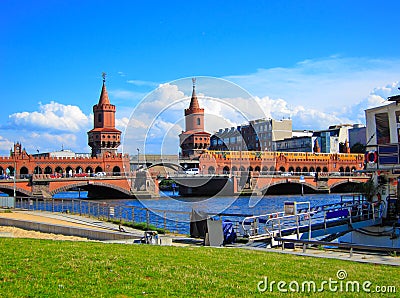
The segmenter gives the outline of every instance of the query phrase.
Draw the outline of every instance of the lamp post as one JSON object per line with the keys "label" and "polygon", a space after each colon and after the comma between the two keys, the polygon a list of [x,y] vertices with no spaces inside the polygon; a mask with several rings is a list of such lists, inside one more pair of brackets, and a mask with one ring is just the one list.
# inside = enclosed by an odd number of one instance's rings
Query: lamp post
{"label": "lamp post", "polygon": [[139,170],[139,158],[140,150],[141,149],[137,148],[137,153],[138,151],[137,156],[137,170]]}
{"label": "lamp post", "polygon": [[16,197],[16,161],[15,152],[14,155],[14,166],[13,181],[13,189],[14,203],[15,205]]}

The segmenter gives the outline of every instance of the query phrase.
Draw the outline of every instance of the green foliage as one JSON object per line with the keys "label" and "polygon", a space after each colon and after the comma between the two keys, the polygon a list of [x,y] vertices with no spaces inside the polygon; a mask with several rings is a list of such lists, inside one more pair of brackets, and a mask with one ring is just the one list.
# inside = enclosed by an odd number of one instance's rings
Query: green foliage
{"label": "green foliage", "polygon": [[11,213],[13,212],[9,209],[2,209],[0,212],[1,213]]}
{"label": "green foliage", "polygon": [[[397,267],[338,260],[298,256],[261,251],[238,249],[223,249],[204,247],[172,247],[145,245],[130,245],[25,239],[0,238],[1,261],[0,266],[0,289],[1,297],[136,297],[140,296],[163,297],[268,297],[272,296],[299,297],[310,296],[303,293],[279,293],[278,291],[263,293],[258,292],[257,285],[264,277],[276,281],[299,281],[312,280],[319,283],[330,278],[337,280],[336,273],[340,270],[346,270],[349,280],[370,281],[375,285],[393,285],[400,289],[400,277]],[[318,297],[366,297],[366,293],[339,293],[326,291],[314,295]]]}
{"label": "green foliage", "polygon": [[171,179],[163,179],[159,184],[160,188],[161,186],[166,187],[171,187],[172,184],[176,182],[175,181]]}
{"label": "green foliage", "polygon": [[123,226],[124,226],[140,230],[147,230],[156,231],[160,234],[164,234],[169,231],[161,228],[159,228],[151,224],[148,225],[144,222],[128,222],[116,219],[110,219],[109,222],[116,224],[120,224]]}

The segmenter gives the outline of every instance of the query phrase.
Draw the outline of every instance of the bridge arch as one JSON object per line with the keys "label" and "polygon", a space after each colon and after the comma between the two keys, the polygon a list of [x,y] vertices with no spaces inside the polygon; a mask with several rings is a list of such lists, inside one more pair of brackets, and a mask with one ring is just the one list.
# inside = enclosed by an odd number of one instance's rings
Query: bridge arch
{"label": "bridge arch", "polygon": [[357,192],[362,191],[361,186],[362,188],[363,181],[360,181],[356,180],[350,181],[347,179],[345,179],[332,184],[330,187],[330,192],[333,193],[340,193]]}
{"label": "bridge arch", "polygon": [[20,168],[20,175],[25,175],[29,174],[29,171],[27,167],[24,166]]}
{"label": "bridge arch", "polygon": [[229,174],[230,172],[230,170],[228,166],[225,166],[223,169],[223,174]]}
{"label": "bridge arch", "polygon": [[286,194],[289,188],[291,189],[291,193],[296,193],[301,194],[302,190],[301,189],[303,184],[303,192],[307,194],[314,193],[318,191],[316,187],[314,185],[307,183],[308,182],[302,184],[302,183],[295,181],[287,182],[286,178],[285,180],[277,181],[273,183],[272,183],[261,190],[264,195]]}
{"label": "bridge arch", "polygon": [[35,166],[34,170],[34,174],[42,174],[43,172],[42,168],[41,167],[37,165],[38,166]]}
{"label": "bridge arch", "polygon": [[73,168],[71,166],[67,166],[65,170],[66,170],[66,175],[67,177],[72,176],[73,172]]}
{"label": "bridge arch", "polygon": [[119,176],[121,175],[121,171],[120,167],[116,166],[114,166],[112,172],[114,177],[115,176]]}
{"label": "bridge arch", "polygon": [[[0,191],[10,196],[13,196],[14,190],[14,186],[4,185],[0,185]],[[31,197],[32,195],[32,193],[31,192],[17,186],[16,187],[16,195],[19,196],[24,196]]]}
{"label": "bridge arch", "polygon": [[208,174],[215,174],[215,168],[213,166],[209,166],[208,170]]}
{"label": "bridge arch", "polygon": [[51,167],[50,166],[46,166],[44,170],[44,174],[52,174],[53,171]]}
{"label": "bridge arch", "polygon": [[6,169],[7,172],[7,169],[10,175],[14,175],[14,167],[10,166],[9,165]]}
{"label": "bridge arch", "polygon": [[51,196],[53,196],[58,193],[67,191],[74,188],[80,188],[84,190],[88,190],[88,191],[94,188],[101,188],[110,189],[116,191],[122,195],[129,196],[131,196],[131,193],[127,190],[123,188],[116,185],[110,184],[103,181],[101,182],[97,182],[92,184],[88,184],[86,180],[81,182],[77,182],[72,184],[68,184],[55,189],[51,191],[50,192]]}

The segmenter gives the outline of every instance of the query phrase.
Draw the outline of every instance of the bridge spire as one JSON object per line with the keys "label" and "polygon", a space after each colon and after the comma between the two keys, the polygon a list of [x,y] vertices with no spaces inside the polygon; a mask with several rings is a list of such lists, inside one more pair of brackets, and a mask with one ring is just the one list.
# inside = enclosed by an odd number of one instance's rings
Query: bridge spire
{"label": "bridge spire", "polygon": [[106,104],[110,104],[110,100],[109,99],[108,94],[105,83],[106,79],[106,73],[104,72],[102,73],[103,83],[101,93],[99,100],[99,101],[98,105],[100,106]]}
{"label": "bridge spire", "polygon": [[193,87],[192,92],[191,100],[189,108],[192,112],[194,112],[200,109],[200,108],[197,97],[195,87],[196,89],[196,78],[192,78]]}

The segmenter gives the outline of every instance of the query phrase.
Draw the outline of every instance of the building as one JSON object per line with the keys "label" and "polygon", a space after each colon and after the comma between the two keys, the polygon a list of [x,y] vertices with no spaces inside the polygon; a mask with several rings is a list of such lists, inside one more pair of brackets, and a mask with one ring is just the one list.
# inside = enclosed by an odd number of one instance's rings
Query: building
{"label": "building", "polygon": [[199,106],[198,100],[195,89],[195,84],[196,80],[192,78],[193,84],[193,89],[190,103],[189,107],[185,111],[185,130],[179,136],[180,141],[181,153],[182,157],[187,157],[194,158],[198,157],[201,153],[209,147],[210,143],[210,134],[204,131],[204,109]]}
{"label": "building", "polygon": [[302,131],[298,130],[292,133],[293,137],[273,142],[273,150],[283,152],[304,152],[327,153],[350,153],[350,148],[358,143],[365,146],[365,126],[358,124],[342,124],[338,125],[330,126],[327,130],[311,131],[306,130]]}
{"label": "building", "polygon": [[105,75],[103,72],[103,83],[101,93],[98,104],[93,106],[94,120],[94,128],[88,132],[88,144],[92,149],[92,157],[100,156],[104,154],[113,155],[117,155],[117,148],[119,147],[121,140],[121,131],[115,128],[115,117],[116,107],[110,103],[105,83]]}
{"label": "building", "polygon": [[[377,151],[379,156],[379,148],[383,148],[388,146],[392,146],[396,147],[400,140],[400,95],[389,97],[389,104],[365,110],[366,118],[366,151]],[[388,163],[391,161],[399,161],[396,159],[390,160],[385,158],[381,158],[377,161],[381,164],[398,164],[396,163]],[[384,154],[390,154],[388,152]]]}
{"label": "building", "polygon": [[246,124],[240,126],[221,129],[212,136],[210,150],[249,151],[269,151],[273,150],[273,142],[287,138],[292,137],[292,120],[290,119],[277,120],[271,119],[256,119],[258,120],[253,120]]}
{"label": "building", "polygon": [[353,124],[342,124],[338,125],[331,126],[326,130],[321,130],[313,132],[314,144],[314,148],[317,143],[321,153],[349,153],[349,130],[353,128]]}
{"label": "building", "polygon": [[297,136],[299,137],[286,138],[282,140],[276,141],[274,143],[274,151],[285,152],[314,152],[314,144],[315,140],[316,139],[311,136]]}
{"label": "building", "polygon": [[366,144],[366,126],[361,124],[355,124],[354,123],[353,128],[349,129],[349,146],[351,149],[354,145],[359,144],[363,145],[364,147]]}
{"label": "building", "polygon": [[87,157],[91,157],[91,153],[77,153],[72,151],[72,150],[67,149],[63,149],[59,151],[57,151],[47,152],[34,154],[30,154],[34,157],[47,157],[66,158]]}
{"label": "building", "polygon": [[244,149],[245,144],[240,131],[241,127],[240,126],[234,127],[229,128],[221,129],[210,137],[210,150],[221,150],[225,151],[234,150],[240,151],[243,146]]}
{"label": "building", "polygon": [[398,222],[400,214],[400,146],[400,95],[396,95],[388,98],[388,103],[384,105],[365,110],[366,120],[366,143],[365,166],[366,170],[373,173],[372,179],[374,187],[369,195],[371,201],[384,201],[386,206],[383,216],[390,221]]}

